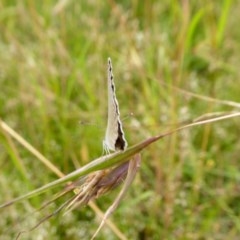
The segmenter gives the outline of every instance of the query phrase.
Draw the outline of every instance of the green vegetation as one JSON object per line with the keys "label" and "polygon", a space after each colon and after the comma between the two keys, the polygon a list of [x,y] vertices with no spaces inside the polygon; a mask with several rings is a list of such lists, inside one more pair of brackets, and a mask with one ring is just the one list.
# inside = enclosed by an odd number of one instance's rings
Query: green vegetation
{"label": "green vegetation", "polygon": [[[0,8],[0,118],[54,165],[66,175],[102,155],[102,142],[106,127],[107,101],[107,57],[112,58],[117,94],[126,137],[130,146],[202,116],[238,111],[240,83],[239,59],[240,45],[239,13],[240,1],[117,1],[27,1],[1,0]],[[240,199],[239,188],[240,170],[239,117],[187,129],[162,139],[143,151],[141,168],[127,194],[110,219],[123,235],[122,239],[238,239],[240,235]],[[58,179],[53,167],[44,165],[26,146],[22,145],[2,129],[0,133],[0,204]],[[100,223],[95,211],[88,206],[63,215],[56,216],[45,222],[33,231],[24,233],[20,239],[90,239]],[[57,200],[50,206],[40,211],[35,210],[61,190],[63,185],[31,199],[0,210],[0,239],[14,239],[18,232],[31,229],[40,219],[57,209],[63,201]],[[120,189],[96,200],[97,205],[104,211],[111,205]],[[120,239],[107,225],[99,232],[98,239]]]}

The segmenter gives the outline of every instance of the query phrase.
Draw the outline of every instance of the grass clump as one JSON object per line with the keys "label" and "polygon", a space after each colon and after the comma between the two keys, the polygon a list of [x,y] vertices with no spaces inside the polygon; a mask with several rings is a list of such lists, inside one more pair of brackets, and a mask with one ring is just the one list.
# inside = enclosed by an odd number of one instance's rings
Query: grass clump
{"label": "grass clump", "polygon": [[[124,121],[125,133],[130,146],[150,137],[208,114],[222,114],[239,110],[239,92],[238,87],[239,77],[238,54],[240,45],[238,2],[226,0],[221,2],[159,1],[151,1],[144,3],[137,1],[119,3],[112,1],[105,3],[100,2],[54,1],[1,1],[0,6],[1,11],[0,22],[0,84],[1,88],[0,101],[0,118],[65,174],[69,173],[100,156],[102,152],[102,141],[105,131],[107,107],[106,77],[107,57],[111,57],[113,61],[116,88],[122,117],[134,114]],[[238,239],[240,231],[238,182],[239,178],[239,118],[233,118],[221,122],[208,124],[185,130],[162,140],[149,147],[142,155],[141,169],[126,196],[111,219],[126,239]],[[3,131],[1,131],[0,139],[1,189],[0,199],[1,203],[57,179],[52,167],[47,167],[34,155]],[[34,231],[24,235],[24,239],[40,238],[57,239],[90,239],[97,228],[98,224],[92,211],[87,207],[45,223]],[[43,195],[1,211],[0,236],[4,239],[12,239],[21,230],[32,227],[42,213],[32,213],[46,200],[51,199],[54,192],[50,191]],[[113,200],[115,193],[105,196],[97,201],[100,209],[106,209]],[[117,239],[115,234],[106,227],[99,235],[99,239]],[[82,125],[78,122],[93,123],[93,125]]]}

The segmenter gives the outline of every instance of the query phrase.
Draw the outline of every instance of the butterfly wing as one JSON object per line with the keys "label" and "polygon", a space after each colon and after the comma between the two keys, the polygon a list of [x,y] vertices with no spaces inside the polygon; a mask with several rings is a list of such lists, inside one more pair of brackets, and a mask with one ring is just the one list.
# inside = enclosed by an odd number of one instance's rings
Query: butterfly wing
{"label": "butterfly wing", "polygon": [[112,64],[110,58],[108,58],[108,118],[107,127],[105,135],[104,146],[110,150],[114,151],[119,150],[124,150],[127,146],[127,141],[126,141],[122,127],[122,124],[120,118],[120,114],[118,102],[116,97],[114,81]]}

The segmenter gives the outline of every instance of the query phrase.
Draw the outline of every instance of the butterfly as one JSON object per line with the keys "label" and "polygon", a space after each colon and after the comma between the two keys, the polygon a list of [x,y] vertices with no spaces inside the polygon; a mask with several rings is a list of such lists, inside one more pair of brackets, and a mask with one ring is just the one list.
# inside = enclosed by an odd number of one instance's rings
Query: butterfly
{"label": "butterfly", "polygon": [[113,70],[112,63],[110,58],[108,58],[108,117],[107,126],[105,134],[105,138],[103,141],[103,146],[105,151],[107,152],[112,151],[125,150],[127,146],[127,142],[125,138],[121,120],[120,121],[120,116],[119,105],[116,97],[114,81]]}

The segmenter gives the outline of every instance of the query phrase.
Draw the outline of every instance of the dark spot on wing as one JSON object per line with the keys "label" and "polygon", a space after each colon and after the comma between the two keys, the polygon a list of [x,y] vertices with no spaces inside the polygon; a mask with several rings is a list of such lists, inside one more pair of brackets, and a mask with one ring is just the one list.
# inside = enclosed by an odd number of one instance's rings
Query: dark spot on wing
{"label": "dark spot on wing", "polygon": [[126,146],[126,144],[123,134],[119,121],[118,123],[118,138],[116,140],[115,145],[115,149],[118,150],[124,150]]}
{"label": "dark spot on wing", "polygon": [[113,76],[111,76],[111,87],[114,94],[115,91],[115,87],[113,83]]}

